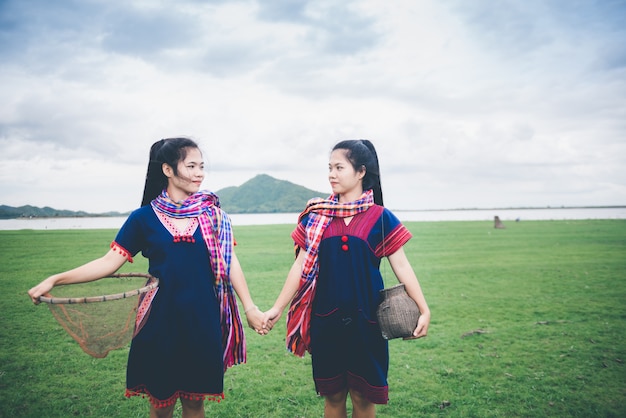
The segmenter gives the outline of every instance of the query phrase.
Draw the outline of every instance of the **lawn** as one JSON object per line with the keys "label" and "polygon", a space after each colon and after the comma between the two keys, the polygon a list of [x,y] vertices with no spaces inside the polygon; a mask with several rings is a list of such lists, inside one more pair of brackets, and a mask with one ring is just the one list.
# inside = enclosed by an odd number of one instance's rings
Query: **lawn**
{"label": "lawn", "polygon": [[[377,408],[379,417],[626,417],[626,220],[583,220],[579,221],[528,221],[507,223],[507,229],[493,229],[493,222],[415,222],[406,224],[415,237],[404,247],[421,283],[432,312],[429,336],[418,341],[390,341],[391,364],[389,373],[390,403]],[[102,360],[87,356],[58,323],[45,305],[33,306],[25,292],[50,274],[76,266],[104,254],[117,231],[109,230],[21,231],[0,231],[0,417],[147,417],[148,401],[142,398],[124,399],[127,347],[112,352]],[[315,395],[308,356],[301,360],[284,349],[284,321],[264,338],[247,329],[249,362],[226,371],[224,402],[207,404],[207,417],[322,417],[324,400]],[[291,225],[235,227],[237,251],[256,304],[269,309],[292,262]],[[147,262],[139,256],[134,264],[126,264],[121,271],[147,272]],[[389,267],[382,268],[390,285],[394,279]]]}

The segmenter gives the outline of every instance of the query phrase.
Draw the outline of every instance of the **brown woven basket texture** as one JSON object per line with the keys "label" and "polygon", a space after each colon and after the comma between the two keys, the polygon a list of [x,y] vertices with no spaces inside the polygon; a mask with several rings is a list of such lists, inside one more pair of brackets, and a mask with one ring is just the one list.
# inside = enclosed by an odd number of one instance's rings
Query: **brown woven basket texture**
{"label": "brown woven basket texture", "polygon": [[382,300],[377,310],[377,315],[379,324],[383,338],[388,340],[398,338],[402,338],[411,336],[417,325],[420,314],[419,308],[415,302],[406,292],[404,284],[399,284],[392,287],[381,290]]}

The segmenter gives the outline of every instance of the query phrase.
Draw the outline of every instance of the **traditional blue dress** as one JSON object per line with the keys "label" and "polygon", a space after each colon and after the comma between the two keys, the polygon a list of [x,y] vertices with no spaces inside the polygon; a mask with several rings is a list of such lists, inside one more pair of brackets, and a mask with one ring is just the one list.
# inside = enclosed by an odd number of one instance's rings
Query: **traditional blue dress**
{"label": "traditional blue dress", "polygon": [[211,268],[208,251],[196,218],[191,218],[185,232],[192,240],[175,242],[176,229],[165,216],[147,205],[133,212],[119,231],[113,245],[133,256],[140,251],[149,261],[149,273],[159,279],[159,286],[144,324],[132,340],[127,367],[127,396],[148,395],[153,406],[160,407],[173,405],[179,397],[189,399],[222,399],[224,371],[220,311],[214,288],[214,274]]}
{"label": "traditional blue dress", "polygon": [[[331,395],[347,389],[355,389],[373,403],[384,404],[388,402],[388,391],[387,376],[389,360],[387,341],[382,338],[376,317],[376,310],[380,301],[379,291],[384,287],[382,277],[379,269],[381,258],[392,254],[402,247],[411,237],[411,233],[400,222],[392,212],[375,204],[364,212],[356,214],[347,226],[342,218],[334,218],[324,232],[319,248],[319,272],[312,308],[310,332],[311,337],[310,350],[316,391],[321,395]],[[305,216],[291,235],[299,248],[306,248],[306,236],[305,227],[309,216]]]}

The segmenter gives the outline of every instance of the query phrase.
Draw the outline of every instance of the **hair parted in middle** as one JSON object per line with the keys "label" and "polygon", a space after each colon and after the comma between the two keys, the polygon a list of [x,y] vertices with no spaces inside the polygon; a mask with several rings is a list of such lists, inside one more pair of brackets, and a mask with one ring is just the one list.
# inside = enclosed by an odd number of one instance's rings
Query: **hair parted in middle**
{"label": "hair parted in middle", "polygon": [[358,139],[356,140],[345,140],[338,143],[333,147],[332,151],[339,150],[345,150],[345,157],[349,160],[355,171],[360,171],[365,170],[365,175],[363,179],[363,191],[373,189],[374,201],[378,205],[383,206],[383,200],[379,163],[375,148],[371,141],[364,139]]}
{"label": "hair parted in middle", "polygon": [[178,175],[178,163],[186,158],[188,150],[194,148],[199,149],[196,142],[188,138],[180,137],[168,138],[159,140],[152,145],[150,151],[149,161],[141,206],[147,205],[160,194],[168,186],[168,179],[163,172],[162,167],[164,163],[168,165],[172,168],[174,175]]}

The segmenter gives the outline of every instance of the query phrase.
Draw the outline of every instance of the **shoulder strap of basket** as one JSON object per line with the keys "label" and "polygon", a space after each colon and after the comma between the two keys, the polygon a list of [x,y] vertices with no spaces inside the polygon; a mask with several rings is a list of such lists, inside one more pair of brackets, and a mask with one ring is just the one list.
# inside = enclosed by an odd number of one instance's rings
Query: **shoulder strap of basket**
{"label": "shoulder strap of basket", "polygon": [[384,210],[381,217],[381,218],[382,250],[383,257],[381,257],[382,269],[381,274],[383,281],[383,288],[387,288],[387,282],[386,278],[387,274],[387,262],[388,261],[384,260],[386,252],[385,249],[385,230],[384,219],[385,221]]}

